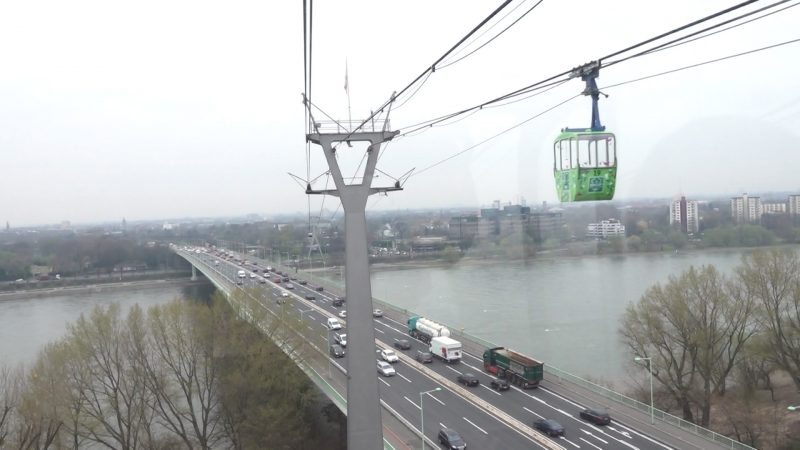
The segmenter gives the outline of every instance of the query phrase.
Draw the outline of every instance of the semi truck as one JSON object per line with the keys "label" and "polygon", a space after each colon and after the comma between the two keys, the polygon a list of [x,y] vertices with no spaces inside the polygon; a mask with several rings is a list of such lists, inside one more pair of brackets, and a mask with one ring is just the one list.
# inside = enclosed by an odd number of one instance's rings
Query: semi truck
{"label": "semi truck", "polygon": [[460,342],[449,337],[442,336],[440,337],[433,337],[430,342],[430,346],[429,351],[431,355],[448,363],[456,363],[461,360],[462,346]]}
{"label": "semi truck", "polygon": [[506,379],[510,383],[525,389],[537,388],[540,382],[543,378],[543,363],[516,352],[512,350],[501,347],[487,349],[483,354],[484,366],[488,372],[496,375],[500,378]]}
{"label": "semi truck", "polygon": [[429,319],[418,316],[413,316],[407,320],[409,334],[413,337],[422,341],[425,343],[430,343],[432,338],[437,337],[450,337],[450,332],[448,328]]}

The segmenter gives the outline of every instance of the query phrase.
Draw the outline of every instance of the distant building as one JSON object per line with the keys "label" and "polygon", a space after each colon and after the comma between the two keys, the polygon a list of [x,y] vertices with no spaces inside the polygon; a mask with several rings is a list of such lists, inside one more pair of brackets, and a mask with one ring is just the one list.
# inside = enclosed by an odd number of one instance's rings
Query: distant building
{"label": "distant building", "polygon": [[762,203],[762,214],[785,214],[787,211],[787,203]]}
{"label": "distant building", "polygon": [[615,236],[625,236],[625,226],[621,224],[619,220],[611,218],[613,219],[604,220],[599,223],[590,223],[587,227],[587,237],[598,239],[604,239]]}
{"label": "distant building", "polygon": [[564,225],[563,217],[561,212],[549,211],[543,212],[535,212],[530,215],[529,231],[532,237],[538,242],[542,242],[549,238],[555,238],[559,237]]}
{"label": "distant building", "polygon": [[463,240],[470,240],[477,237],[480,217],[476,215],[467,215],[465,216],[460,216],[452,217],[449,222],[449,226],[448,235],[450,239]]}
{"label": "distant building", "polygon": [[755,223],[760,223],[762,213],[763,213],[760,197],[753,197],[749,196],[745,193],[740,197],[735,197],[731,199],[731,212],[732,218],[736,224]]}
{"label": "distant building", "polygon": [[800,216],[800,194],[792,194],[794,195],[789,195],[788,200],[788,212],[790,216],[795,217]]}
{"label": "distant building", "polygon": [[683,195],[680,199],[673,201],[670,205],[670,225],[678,225],[683,233],[688,234],[698,233],[699,227],[698,205],[697,201],[688,201]]}

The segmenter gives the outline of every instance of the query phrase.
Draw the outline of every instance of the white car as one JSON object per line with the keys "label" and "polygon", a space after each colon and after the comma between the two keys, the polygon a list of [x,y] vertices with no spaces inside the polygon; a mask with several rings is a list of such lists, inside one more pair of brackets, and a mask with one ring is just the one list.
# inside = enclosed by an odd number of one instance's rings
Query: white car
{"label": "white car", "polygon": [[344,347],[348,346],[347,345],[347,337],[346,333],[334,333],[334,341]]}
{"label": "white car", "polygon": [[328,318],[326,323],[327,327],[331,330],[337,330],[342,329],[342,324],[335,318]]}
{"label": "white car", "polygon": [[287,283],[285,286],[286,289],[294,289],[294,285],[290,283]]}
{"label": "white car", "polygon": [[394,376],[396,373],[395,369],[389,364],[383,361],[377,360],[377,369],[378,373],[379,373],[385,377]]}
{"label": "white car", "polygon": [[373,312],[373,317],[378,318],[382,317],[383,315],[383,311],[379,309],[374,309]]}
{"label": "white car", "polygon": [[256,277],[257,276],[253,273],[250,273],[249,276],[251,279],[255,279]]}
{"label": "white car", "polygon": [[281,293],[281,297],[289,297],[289,293],[285,291],[282,291]]}
{"label": "white car", "polygon": [[388,349],[384,349],[380,351],[380,355],[383,360],[390,363],[395,363],[399,361],[399,359],[397,355],[396,355],[394,351]]}
{"label": "white car", "polygon": [[346,311],[342,311],[337,315],[341,318],[346,318]]}

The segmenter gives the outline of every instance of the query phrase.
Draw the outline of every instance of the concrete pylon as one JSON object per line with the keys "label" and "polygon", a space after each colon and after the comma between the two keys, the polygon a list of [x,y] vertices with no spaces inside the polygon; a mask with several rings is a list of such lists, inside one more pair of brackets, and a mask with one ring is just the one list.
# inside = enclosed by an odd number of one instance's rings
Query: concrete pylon
{"label": "concrete pylon", "polygon": [[[376,352],[372,313],[373,309],[369,269],[365,212],[367,199],[371,194],[401,189],[398,182],[394,187],[374,188],[371,185],[381,144],[392,139],[398,133],[390,131],[352,132],[316,133],[307,135],[308,140],[322,147],[332,176],[336,186],[336,190],[314,191],[308,185],[307,194],[325,194],[339,196],[343,206],[345,219],[346,261],[345,268],[348,354],[347,363],[348,376],[347,383],[347,449],[352,450],[373,450],[383,448],[381,413],[376,366]],[[361,184],[346,184],[336,157],[334,143],[348,142],[369,142],[366,167]]]}

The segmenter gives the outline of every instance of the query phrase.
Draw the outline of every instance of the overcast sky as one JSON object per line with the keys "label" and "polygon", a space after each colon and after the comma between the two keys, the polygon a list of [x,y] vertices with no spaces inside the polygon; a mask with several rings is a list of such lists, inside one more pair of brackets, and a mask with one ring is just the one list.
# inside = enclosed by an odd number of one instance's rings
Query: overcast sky
{"label": "overcast sky", "polygon": [[[16,226],[45,223],[106,221],[307,211],[306,195],[286,172],[305,177],[302,1],[161,2],[3,1],[0,10],[0,219]],[[619,148],[618,198],[687,196],[800,189],[797,169],[800,165],[800,88],[800,43],[607,90],[610,98],[601,100],[601,120],[617,135]],[[729,1],[548,0],[489,45],[455,65],[437,70],[409,102],[391,114],[391,127],[401,130],[416,122],[465,107],[564,71],[733,4]],[[458,0],[340,1],[314,2],[312,102],[338,119],[349,116],[343,82],[347,60],[353,119],[363,118],[415,77],[501,2]],[[484,205],[495,201],[555,202],[551,142],[561,127],[589,127],[590,101],[582,96],[499,138],[408,180],[405,190],[367,204],[375,209]],[[393,176],[426,167],[581,92],[583,85],[576,79],[542,95],[504,107],[484,110],[460,122],[390,143],[378,167]],[[599,85],[604,86],[800,37],[800,7],[707,38],[602,70]],[[475,48],[535,3],[531,0],[514,0],[506,11],[520,3],[519,8],[467,50]],[[312,146],[311,177],[326,171],[321,149]],[[341,151],[342,163],[356,163],[361,156],[358,148]],[[312,198],[313,215],[319,213],[322,197]],[[327,198],[324,209],[332,212],[338,200]],[[382,175],[375,184],[392,183]]]}

